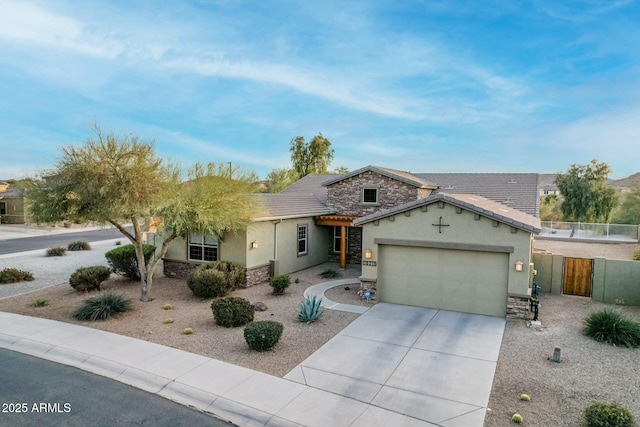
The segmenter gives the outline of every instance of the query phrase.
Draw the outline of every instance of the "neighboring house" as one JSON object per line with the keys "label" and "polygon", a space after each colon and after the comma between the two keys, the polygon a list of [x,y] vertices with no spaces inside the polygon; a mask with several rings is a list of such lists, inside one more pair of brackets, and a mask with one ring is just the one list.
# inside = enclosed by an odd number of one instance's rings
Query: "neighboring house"
{"label": "neighboring house", "polygon": [[194,266],[202,262],[224,259],[243,263],[247,269],[247,285],[264,282],[271,275],[290,273],[331,260],[338,261],[343,268],[347,263],[363,264],[361,282],[370,289],[379,291],[378,300],[505,317],[508,306],[526,312],[533,269],[531,265],[533,234],[539,232],[537,174],[415,174],[373,166],[369,166],[347,174],[308,175],[280,193],[257,195],[262,201],[265,213],[255,218],[245,231],[226,235],[220,240],[205,236],[191,236],[188,240],[174,242],[165,256],[165,274],[185,277]]}
{"label": "neighboring house", "polygon": [[539,174],[539,184],[538,188],[540,197],[544,197],[550,195],[555,195],[559,196],[560,192],[558,188],[555,183],[555,180],[558,175],[556,174]]}
{"label": "neighboring house", "polygon": [[3,182],[0,182],[0,223],[7,224],[23,224],[26,222],[24,196],[24,190],[18,187],[14,184],[7,184]]}

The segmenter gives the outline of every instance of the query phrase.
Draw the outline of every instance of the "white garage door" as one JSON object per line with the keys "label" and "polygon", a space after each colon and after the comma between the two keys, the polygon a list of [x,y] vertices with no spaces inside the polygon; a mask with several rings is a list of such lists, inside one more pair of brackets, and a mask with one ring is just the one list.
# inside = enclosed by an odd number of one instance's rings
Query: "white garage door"
{"label": "white garage door", "polygon": [[393,303],[502,317],[506,317],[506,310],[508,279],[508,254],[502,253],[381,245],[379,250],[378,281],[377,287],[380,301]]}

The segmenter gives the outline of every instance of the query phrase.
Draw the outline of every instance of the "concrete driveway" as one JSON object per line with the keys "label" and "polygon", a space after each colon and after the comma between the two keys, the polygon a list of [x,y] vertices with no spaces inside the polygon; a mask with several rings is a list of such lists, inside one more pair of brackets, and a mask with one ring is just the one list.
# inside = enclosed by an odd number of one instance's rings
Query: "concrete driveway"
{"label": "concrete driveway", "polygon": [[[441,426],[482,426],[490,394],[505,325],[505,319],[384,303],[378,303],[285,376],[286,379],[351,398],[398,413]],[[383,420],[377,419],[375,425],[382,425]]]}

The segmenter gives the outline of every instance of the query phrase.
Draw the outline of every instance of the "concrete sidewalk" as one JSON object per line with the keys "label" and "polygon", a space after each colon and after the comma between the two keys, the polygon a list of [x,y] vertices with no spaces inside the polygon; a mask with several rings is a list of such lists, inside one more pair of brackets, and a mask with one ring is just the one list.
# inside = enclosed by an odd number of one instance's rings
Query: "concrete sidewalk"
{"label": "concrete sidewalk", "polygon": [[81,326],[54,321],[0,312],[0,347],[72,366],[110,378],[204,411],[210,412],[241,426],[307,426],[311,427],[342,426],[362,427],[376,425],[413,426],[431,426],[435,425],[402,414],[333,393],[216,360],[160,345]]}

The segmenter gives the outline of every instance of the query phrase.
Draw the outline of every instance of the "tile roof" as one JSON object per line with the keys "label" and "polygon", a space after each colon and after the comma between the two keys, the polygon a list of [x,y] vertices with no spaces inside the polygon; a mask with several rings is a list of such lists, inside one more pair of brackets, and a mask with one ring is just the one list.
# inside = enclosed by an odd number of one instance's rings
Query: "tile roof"
{"label": "tile roof", "polygon": [[362,217],[353,222],[354,226],[361,225],[390,216],[420,207],[442,201],[514,227],[528,231],[537,234],[541,231],[540,219],[516,209],[510,209],[509,207],[488,199],[474,194],[448,194],[440,192],[432,195],[426,198],[410,202],[391,209],[377,212],[373,214]]}
{"label": "tile roof", "polygon": [[327,187],[323,185],[325,182],[346,176],[344,174],[309,174],[294,183],[280,192],[280,194],[287,194],[300,193],[315,194],[323,196],[326,198],[327,192]]}
{"label": "tile roof", "polygon": [[324,215],[334,213],[334,211],[326,206],[326,194],[324,198],[313,194],[296,193],[292,194],[274,193],[276,194],[267,193],[263,194],[255,194],[254,197],[259,197],[259,213],[252,219],[255,221],[264,221],[293,218]]}
{"label": "tile roof", "polygon": [[538,174],[534,173],[420,173],[415,175],[421,178],[438,184],[439,190],[448,194],[474,194],[522,211],[534,216],[539,216]]}

